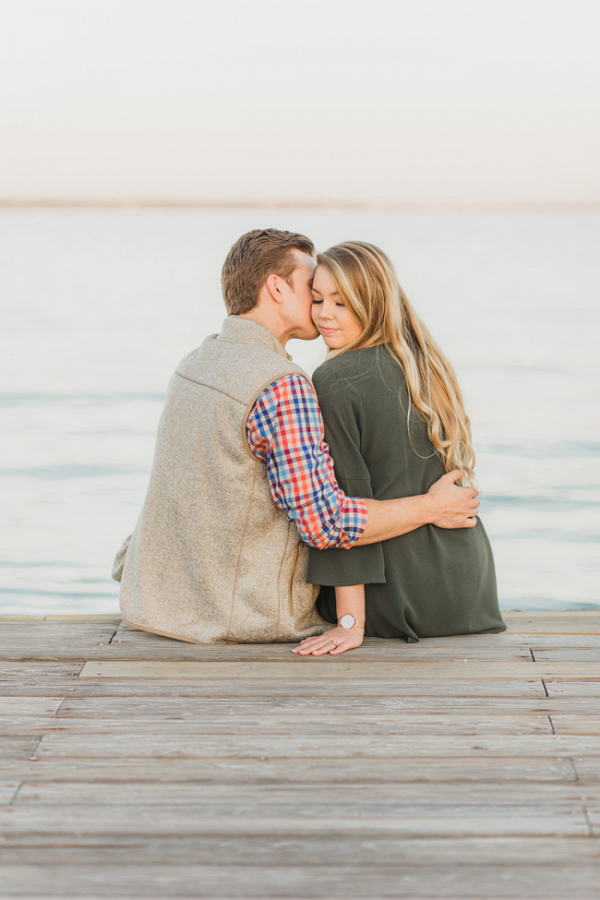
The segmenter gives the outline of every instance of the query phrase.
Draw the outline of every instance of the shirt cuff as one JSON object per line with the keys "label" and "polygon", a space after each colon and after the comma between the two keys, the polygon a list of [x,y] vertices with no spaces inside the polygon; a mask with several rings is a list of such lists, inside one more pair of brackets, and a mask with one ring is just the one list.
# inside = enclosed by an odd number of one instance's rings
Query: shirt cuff
{"label": "shirt cuff", "polygon": [[342,507],[338,521],[339,533],[337,539],[328,546],[340,548],[341,549],[348,549],[354,545],[361,537],[366,527],[368,518],[367,507],[364,499],[357,497],[348,497],[346,496]]}

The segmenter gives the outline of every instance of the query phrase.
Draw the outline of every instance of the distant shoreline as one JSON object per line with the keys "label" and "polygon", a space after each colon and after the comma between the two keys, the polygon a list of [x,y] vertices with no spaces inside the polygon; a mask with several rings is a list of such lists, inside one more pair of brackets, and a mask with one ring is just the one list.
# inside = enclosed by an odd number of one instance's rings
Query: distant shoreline
{"label": "distant shoreline", "polygon": [[33,209],[158,210],[196,210],[258,209],[275,210],[282,209],[337,210],[419,212],[543,212],[600,211],[600,202],[580,203],[448,203],[395,203],[333,200],[329,201],[266,200],[191,200],[185,201],[140,199],[120,200],[112,199],[102,200],[82,199],[78,200],[54,198],[44,199],[0,199],[0,209]]}

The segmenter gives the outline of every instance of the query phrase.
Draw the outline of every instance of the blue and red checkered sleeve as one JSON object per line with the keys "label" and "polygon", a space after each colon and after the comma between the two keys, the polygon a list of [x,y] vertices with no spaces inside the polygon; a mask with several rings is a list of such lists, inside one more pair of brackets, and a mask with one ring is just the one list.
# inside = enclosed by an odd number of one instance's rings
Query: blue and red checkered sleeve
{"label": "blue and red checkered sleeve", "polygon": [[302,539],[312,547],[323,549],[334,547],[348,549],[360,538],[367,524],[367,508],[363,498],[348,497],[338,486],[328,446],[324,440],[324,426],[316,395],[307,379],[299,375],[287,375],[274,382],[260,395],[253,407],[247,421],[246,430],[248,443],[253,454],[266,463],[272,496],[276,505],[287,512],[289,520],[294,521]]}

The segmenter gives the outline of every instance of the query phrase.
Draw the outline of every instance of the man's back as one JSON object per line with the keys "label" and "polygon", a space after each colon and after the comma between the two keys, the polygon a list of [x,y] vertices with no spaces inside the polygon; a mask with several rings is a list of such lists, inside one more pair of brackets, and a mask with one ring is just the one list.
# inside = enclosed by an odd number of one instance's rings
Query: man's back
{"label": "man's back", "polygon": [[205,642],[293,640],[322,631],[325,626],[314,610],[315,588],[305,583],[306,556],[296,528],[272,501],[266,468],[249,450],[245,434],[246,420],[257,396],[271,383],[286,374],[302,371],[291,363],[282,346],[266,328],[250,320],[232,316],[226,320],[221,334],[210,338],[182,360],[170,382],[166,404],[159,425],[155,456],[146,500],[123,561],[117,557],[115,577],[121,580],[121,607],[124,619],[134,626],[188,640]]}

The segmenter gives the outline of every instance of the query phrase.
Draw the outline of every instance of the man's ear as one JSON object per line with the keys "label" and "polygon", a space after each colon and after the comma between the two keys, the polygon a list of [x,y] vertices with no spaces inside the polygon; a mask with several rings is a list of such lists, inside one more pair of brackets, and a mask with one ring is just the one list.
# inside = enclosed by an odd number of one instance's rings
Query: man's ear
{"label": "man's ear", "polygon": [[272,299],[279,303],[284,300],[280,287],[280,276],[273,274],[266,279],[265,285]]}

